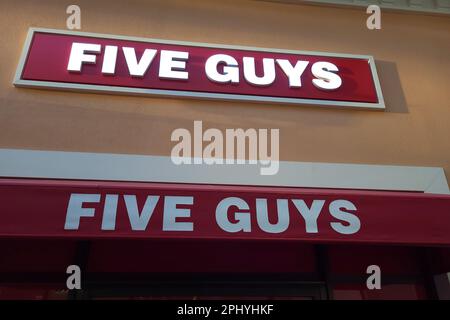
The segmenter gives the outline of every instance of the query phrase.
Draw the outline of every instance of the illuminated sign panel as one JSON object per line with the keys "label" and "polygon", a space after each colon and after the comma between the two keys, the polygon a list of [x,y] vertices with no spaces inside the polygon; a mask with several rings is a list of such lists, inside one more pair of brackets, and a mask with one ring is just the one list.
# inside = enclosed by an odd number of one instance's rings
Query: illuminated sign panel
{"label": "illuminated sign panel", "polygon": [[335,107],[354,107],[384,109],[384,104],[373,58],[369,56],[255,48],[149,39],[44,29],[30,29],[18,68],[14,84],[18,86],[114,93],[152,95],[227,100],[316,105]]}

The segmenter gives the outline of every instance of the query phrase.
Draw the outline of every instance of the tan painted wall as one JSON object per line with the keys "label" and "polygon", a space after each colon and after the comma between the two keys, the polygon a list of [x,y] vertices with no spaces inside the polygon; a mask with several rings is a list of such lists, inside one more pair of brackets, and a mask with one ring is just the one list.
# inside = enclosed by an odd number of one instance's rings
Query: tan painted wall
{"label": "tan painted wall", "polygon": [[30,26],[65,29],[66,7],[75,1],[27,0],[1,0],[0,5],[1,40],[0,45],[0,147],[51,150],[169,155],[171,150],[170,133],[177,127],[191,128],[194,120],[204,120],[204,127],[231,128],[280,128],[281,143],[280,154],[282,160],[437,166],[444,167],[449,177],[450,171],[450,17],[399,13],[382,13],[382,31],[369,31],[365,26],[367,16],[363,9],[342,9],[248,1],[210,1],[136,0],[130,1],[80,0],[75,2],[82,7],[82,31],[168,39],[266,47],[374,55],[376,60],[387,107],[386,112],[324,109],[309,107],[167,99],[75,93],[16,88],[11,84],[27,30]]}

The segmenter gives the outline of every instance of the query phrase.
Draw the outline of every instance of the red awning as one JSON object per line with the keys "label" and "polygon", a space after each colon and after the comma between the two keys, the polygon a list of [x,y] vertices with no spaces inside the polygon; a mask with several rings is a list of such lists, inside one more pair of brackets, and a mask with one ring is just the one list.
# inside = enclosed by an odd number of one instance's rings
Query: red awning
{"label": "red awning", "polygon": [[299,240],[313,242],[330,242],[431,245],[450,245],[450,196],[408,192],[392,192],[271,187],[228,186],[189,184],[141,183],[20,179],[0,179],[0,237],[31,237],[91,239],[106,238],[179,238]]}

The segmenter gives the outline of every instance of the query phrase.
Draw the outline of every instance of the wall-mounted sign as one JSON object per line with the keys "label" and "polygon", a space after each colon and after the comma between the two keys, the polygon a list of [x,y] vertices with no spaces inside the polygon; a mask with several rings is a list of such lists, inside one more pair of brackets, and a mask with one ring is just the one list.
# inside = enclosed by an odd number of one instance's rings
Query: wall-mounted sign
{"label": "wall-mounted sign", "polygon": [[180,97],[279,103],[384,109],[384,103],[373,57],[369,56],[272,49],[161,40],[34,28],[29,31],[14,83],[20,86],[83,91]]}

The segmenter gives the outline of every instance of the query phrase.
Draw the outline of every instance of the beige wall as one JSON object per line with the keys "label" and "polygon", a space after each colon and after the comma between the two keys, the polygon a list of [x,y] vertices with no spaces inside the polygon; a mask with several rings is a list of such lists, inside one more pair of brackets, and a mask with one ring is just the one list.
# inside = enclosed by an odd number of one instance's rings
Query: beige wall
{"label": "beige wall", "polygon": [[[0,45],[0,148],[13,148],[164,155],[169,155],[171,149],[170,134],[175,128],[184,127],[191,128],[194,120],[204,120],[204,127],[229,128],[280,128],[280,156],[282,160],[435,166],[443,167],[450,178],[450,18],[446,16],[432,16],[386,12],[382,12],[382,31],[369,31],[365,26],[367,16],[364,9],[342,9],[248,1],[208,1],[138,0],[130,1],[88,0],[84,1],[16,0],[1,0],[0,5],[1,40]],[[139,97],[48,91],[13,87],[12,81],[28,27],[65,29],[66,7],[74,2],[82,7],[82,31],[168,39],[266,47],[373,55],[377,61],[378,70],[387,106],[386,111],[336,110],[294,106]]]}

